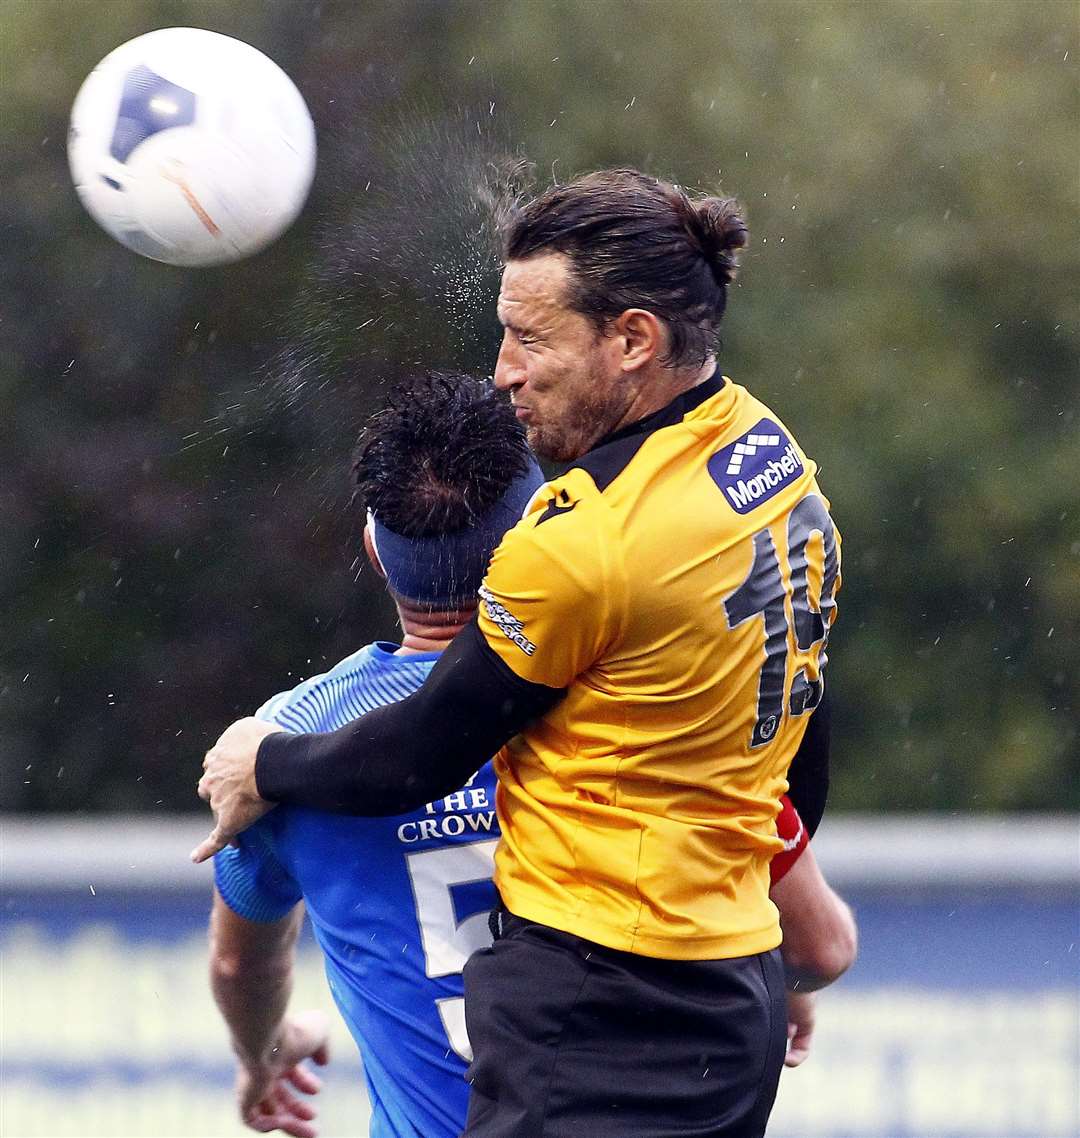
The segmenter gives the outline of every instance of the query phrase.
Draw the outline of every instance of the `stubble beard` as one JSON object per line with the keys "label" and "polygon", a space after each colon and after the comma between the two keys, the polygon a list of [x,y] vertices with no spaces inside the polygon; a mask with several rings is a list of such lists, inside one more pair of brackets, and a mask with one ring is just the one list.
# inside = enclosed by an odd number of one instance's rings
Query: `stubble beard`
{"label": "stubble beard", "polygon": [[599,368],[595,366],[590,367],[582,398],[571,406],[567,406],[557,421],[550,421],[535,425],[526,425],[526,442],[537,457],[560,463],[570,462],[584,455],[619,421],[623,410],[618,390],[604,383]]}
{"label": "stubble beard", "polygon": [[526,440],[529,447],[537,457],[558,463],[571,461],[585,452],[571,442],[559,428],[551,425],[541,426],[526,426]]}

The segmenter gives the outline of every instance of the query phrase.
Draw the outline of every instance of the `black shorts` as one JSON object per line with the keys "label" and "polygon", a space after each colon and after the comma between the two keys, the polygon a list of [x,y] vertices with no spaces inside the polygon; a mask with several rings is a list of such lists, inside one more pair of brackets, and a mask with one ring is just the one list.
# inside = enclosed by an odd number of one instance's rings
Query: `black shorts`
{"label": "black shorts", "polygon": [[779,951],[719,961],[662,960],[613,950],[497,909],[493,947],[474,953],[465,967],[466,1020],[475,1058],[467,1073],[471,1086],[468,1121],[462,1138],[761,1138],[773,1103],[785,1051],[787,1006]]}

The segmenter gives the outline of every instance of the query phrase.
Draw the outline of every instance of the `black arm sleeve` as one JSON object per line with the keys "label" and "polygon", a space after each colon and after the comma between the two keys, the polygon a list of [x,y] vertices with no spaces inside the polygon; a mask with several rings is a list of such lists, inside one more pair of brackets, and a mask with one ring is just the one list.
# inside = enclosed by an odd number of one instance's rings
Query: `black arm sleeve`
{"label": "black arm sleeve", "polygon": [[566,691],[522,680],[489,648],[474,619],[445,650],[420,689],[399,702],[374,709],[336,732],[317,734],[274,733],[263,740],[256,756],[255,775],[259,794],[265,799],[346,814],[380,816],[400,814],[457,790],[516,733],[559,701]]}
{"label": "black arm sleeve", "polygon": [[829,693],[827,688],[821,702],[812,714],[799,748],[791,763],[788,773],[789,789],[788,794],[811,838],[815,832],[823,815],[828,794],[831,718]]}

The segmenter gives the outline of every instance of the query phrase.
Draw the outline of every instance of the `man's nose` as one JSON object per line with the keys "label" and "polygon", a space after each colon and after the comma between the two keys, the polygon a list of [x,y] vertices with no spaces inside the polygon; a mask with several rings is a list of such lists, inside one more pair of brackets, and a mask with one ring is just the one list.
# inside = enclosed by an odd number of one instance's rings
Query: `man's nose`
{"label": "man's nose", "polygon": [[526,377],[523,359],[523,353],[519,345],[514,344],[509,335],[504,335],[497,360],[494,375],[494,381],[496,388],[504,391],[521,386],[524,382]]}

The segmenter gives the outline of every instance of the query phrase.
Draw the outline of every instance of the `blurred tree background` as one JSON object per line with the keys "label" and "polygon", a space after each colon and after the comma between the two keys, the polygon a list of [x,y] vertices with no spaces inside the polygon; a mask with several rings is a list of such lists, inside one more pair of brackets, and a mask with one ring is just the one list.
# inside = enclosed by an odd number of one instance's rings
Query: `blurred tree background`
{"label": "blurred tree background", "polygon": [[[833,809],[1075,809],[1080,806],[1080,471],[1076,228],[1079,184],[1078,10],[1074,0],[820,3],[713,0],[480,3],[137,0],[5,0],[1,8],[0,450],[0,766],[6,810],[189,810],[203,750],[226,722],[375,637],[393,637],[392,609],[358,556],[359,522],[349,507],[350,446],[386,382],[413,365],[491,370],[498,340],[493,304],[497,277],[484,243],[484,185],[504,154],[532,159],[541,182],[604,165],[632,164],[691,186],[739,195],[749,211],[753,239],[726,318],[723,369],[774,406],[817,460],[845,542],[845,580],[830,669],[837,708]],[[204,26],[248,41],[282,64],[308,99],[322,147],[315,189],[303,218],[283,240],[253,260],[214,270],[181,270],[139,259],[101,233],[79,205],[65,167],[67,112],[84,75],[120,41],[165,25]]]}

